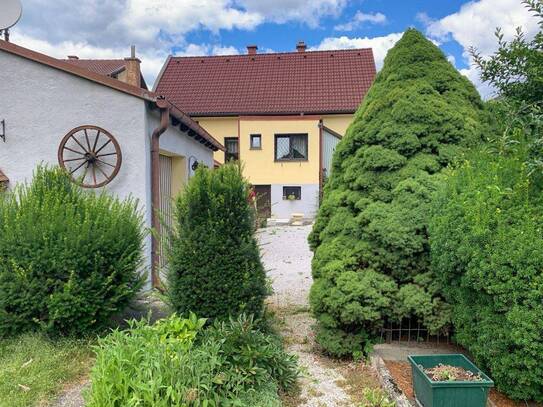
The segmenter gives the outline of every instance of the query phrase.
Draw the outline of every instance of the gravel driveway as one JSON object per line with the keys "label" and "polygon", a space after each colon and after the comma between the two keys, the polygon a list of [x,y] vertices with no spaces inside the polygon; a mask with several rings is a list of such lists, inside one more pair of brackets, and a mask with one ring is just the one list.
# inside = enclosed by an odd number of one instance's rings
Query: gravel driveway
{"label": "gravel driveway", "polygon": [[309,248],[307,238],[311,230],[311,225],[297,227],[291,226],[272,227],[261,229],[256,233],[260,246],[263,262],[267,270],[268,275],[272,280],[274,295],[270,298],[273,304],[280,307],[295,306],[306,306],[308,302],[308,294],[312,283],[311,272],[311,260],[313,255]]}
{"label": "gravel driveway", "polygon": [[285,400],[284,407],[352,407],[360,405],[360,380],[371,387],[376,386],[376,380],[373,373],[368,371],[363,364],[332,360],[323,355],[315,341],[313,326],[316,322],[309,312],[308,295],[312,283],[311,272],[311,264],[312,254],[307,241],[312,225],[307,226],[283,226],[260,229],[257,234],[262,256],[262,260],[273,285],[274,293],[269,302],[279,321],[279,328],[285,340],[285,345],[288,351],[298,356],[301,369],[304,373],[299,383],[301,392],[295,397]]}

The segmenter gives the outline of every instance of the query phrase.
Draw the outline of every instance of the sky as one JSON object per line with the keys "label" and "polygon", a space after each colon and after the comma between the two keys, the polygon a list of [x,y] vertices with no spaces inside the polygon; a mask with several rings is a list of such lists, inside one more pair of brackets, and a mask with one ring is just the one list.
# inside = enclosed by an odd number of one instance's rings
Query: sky
{"label": "sky", "polygon": [[256,44],[260,52],[294,51],[297,41],[305,41],[309,50],[318,50],[372,47],[378,70],[382,66],[385,55],[407,28],[416,27],[443,50],[449,60],[465,75],[473,81],[483,96],[489,97],[493,91],[480,81],[476,70],[471,63],[469,48],[474,46],[484,55],[490,55],[496,49],[495,28],[501,26],[507,39],[511,38],[516,27],[521,26],[529,37],[537,32],[537,21],[518,0],[284,0],[21,0],[23,4],[23,17],[11,32],[11,40],[15,43],[62,59],[69,55],[77,55],[81,58],[122,58],[128,56],[131,44],[135,44],[147,83],[153,83],[168,55],[220,55],[245,53],[247,44]]}

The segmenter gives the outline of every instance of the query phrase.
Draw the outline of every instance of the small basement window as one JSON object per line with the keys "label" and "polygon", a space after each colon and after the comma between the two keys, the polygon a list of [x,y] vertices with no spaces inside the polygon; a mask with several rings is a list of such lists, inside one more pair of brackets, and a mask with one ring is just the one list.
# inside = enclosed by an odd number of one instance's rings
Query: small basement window
{"label": "small basement window", "polygon": [[250,139],[250,149],[261,149],[262,147],[261,138],[261,134],[251,134]]}
{"label": "small basement window", "polygon": [[301,187],[299,186],[284,186],[283,189],[283,200],[301,200]]}

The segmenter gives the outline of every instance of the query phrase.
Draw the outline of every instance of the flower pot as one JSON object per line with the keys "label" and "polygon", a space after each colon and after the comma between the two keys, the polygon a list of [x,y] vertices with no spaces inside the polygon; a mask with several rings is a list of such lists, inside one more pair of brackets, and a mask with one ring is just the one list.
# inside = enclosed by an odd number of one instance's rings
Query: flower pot
{"label": "flower pot", "polygon": [[[486,407],[489,389],[494,386],[494,382],[462,354],[448,354],[444,355],[429,355],[407,356],[412,368],[413,388],[418,404],[423,407]],[[472,381],[433,381],[423,370],[435,367],[440,364],[460,367],[475,374],[479,374],[482,380]]]}

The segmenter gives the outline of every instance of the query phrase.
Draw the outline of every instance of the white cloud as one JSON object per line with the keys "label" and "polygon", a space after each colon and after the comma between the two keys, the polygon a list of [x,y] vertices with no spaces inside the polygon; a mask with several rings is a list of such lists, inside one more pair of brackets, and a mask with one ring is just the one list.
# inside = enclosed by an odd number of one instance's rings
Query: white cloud
{"label": "white cloud", "polygon": [[320,19],[326,16],[339,17],[344,8],[348,0],[237,0],[237,3],[244,7],[247,11],[259,13],[266,21],[270,21],[278,23],[284,23],[288,21],[298,21],[306,24],[312,27],[318,26]]}
{"label": "white cloud", "polygon": [[538,30],[537,19],[517,0],[478,0],[464,4],[459,11],[438,20],[434,20],[424,13],[419,13],[416,18],[425,24],[427,34],[435,40],[443,43],[454,40],[462,46],[464,62],[468,64],[471,68],[461,69],[462,73],[475,83],[483,97],[489,97],[492,93],[492,89],[487,85],[481,82],[476,68],[472,66],[472,60],[469,54],[469,48],[474,47],[484,56],[490,56],[497,48],[497,41],[494,34],[496,28],[501,27],[504,35],[504,39],[508,40],[512,38],[517,27],[521,26],[528,37],[532,37]]}
{"label": "white cloud", "polygon": [[360,11],[357,11],[352,20],[346,23],[335,25],[334,29],[338,31],[352,31],[362,26],[366,23],[373,24],[382,24],[386,23],[387,19],[385,15],[381,13],[364,13]]}
{"label": "white cloud", "polygon": [[371,38],[367,37],[350,38],[346,36],[325,38],[318,46],[311,49],[320,50],[344,49],[363,48],[372,48],[376,64],[378,70],[382,67],[384,58],[389,49],[393,47],[396,42],[400,39],[403,33],[392,33],[385,36]]}

